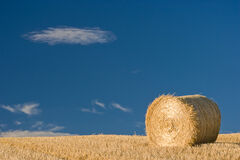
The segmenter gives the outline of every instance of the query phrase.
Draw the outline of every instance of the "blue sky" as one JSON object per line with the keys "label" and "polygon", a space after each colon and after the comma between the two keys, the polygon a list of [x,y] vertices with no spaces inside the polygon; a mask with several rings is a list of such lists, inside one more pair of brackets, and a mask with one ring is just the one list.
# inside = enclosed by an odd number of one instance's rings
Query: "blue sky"
{"label": "blue sky", "polygon": [[0,1],[0,20],[1,24],[0,35],[0,127],[2,134],[11,135],[19,133],[28,135],[33,133],[46,135],[58,133],[67,134],[145,134],[144,127],[145,114],[148,106],[158,95],[171,93],[177,95],[202,94],[217,101],[222,114],[221,133],[239,132],[240,91],[240,57],[239,53],[240,31],[240,1],[127,1],[66,1],[62,0],[54,1],[10,1]]}

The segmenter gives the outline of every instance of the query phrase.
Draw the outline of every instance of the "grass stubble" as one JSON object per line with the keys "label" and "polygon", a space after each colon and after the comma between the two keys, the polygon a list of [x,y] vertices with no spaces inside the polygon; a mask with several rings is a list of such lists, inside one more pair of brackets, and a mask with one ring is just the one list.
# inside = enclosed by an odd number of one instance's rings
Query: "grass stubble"
{"label": "grass stubble", "polygon": [[149,144],[146,136],[128,135],[99,135],[77,136],[40,137],[9,138],[0,138],[0,159],[3,160],[162,160],[188,160],[198,159],[204,160],[208,159],[215,160],[240,160],[240,133],[236,134],[220,134],[215,143],[202,144],[194,146],[178,147],[161,147]]}

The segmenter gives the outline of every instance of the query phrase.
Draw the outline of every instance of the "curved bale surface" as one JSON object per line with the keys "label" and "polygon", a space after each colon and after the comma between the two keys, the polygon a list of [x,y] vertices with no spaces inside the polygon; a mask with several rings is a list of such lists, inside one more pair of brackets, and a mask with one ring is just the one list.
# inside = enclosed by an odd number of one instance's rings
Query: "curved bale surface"
{"label": "curved bale surface", "polygon": [[207,143],[214,142],[217,138],[220,129],[221,117],[220,111],[216,103],[202,95],[175,96],[169,95],[162,95],[154,100],[150,105],[147,110],[145,123],[146,125],[146,133],[150,142],[157,145],[162,146],[181,146],[192,145],[202,143]]}

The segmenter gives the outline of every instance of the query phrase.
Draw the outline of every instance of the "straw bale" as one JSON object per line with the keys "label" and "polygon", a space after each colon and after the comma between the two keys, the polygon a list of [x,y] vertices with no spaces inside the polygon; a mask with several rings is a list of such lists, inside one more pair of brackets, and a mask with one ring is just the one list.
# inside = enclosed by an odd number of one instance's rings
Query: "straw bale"
{"label": "straw bale", "polygon": [[203,143],[207,143],[214,142],[217,138],[219,132],[221,120],[221,116],[220,111],[216,103],[202,95],[175,96],[169,95],[162,95],[154,100],[149,106],[146,115],[145,126],[146,124],[146,133],[148,138],[151,143],[161,146],[180,146],[193,145]]}

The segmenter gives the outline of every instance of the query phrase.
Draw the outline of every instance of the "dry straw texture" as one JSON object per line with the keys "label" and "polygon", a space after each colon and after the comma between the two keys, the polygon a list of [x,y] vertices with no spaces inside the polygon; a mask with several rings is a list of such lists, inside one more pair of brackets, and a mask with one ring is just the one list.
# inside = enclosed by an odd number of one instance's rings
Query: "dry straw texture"
{"label": "dry straw texture", "polygon": [[146,131],[149,141],[154,144],[161,146],[181,146],[192,145],[202,143],[207,143],[214,142],[217,138],[219,132],[221,119],[220,111],[216,103],[201,95],[176,96],[168,95],[162,95],[154,100],[148,108],[146,116]]}
{"label": "dry straw texture", "polygon": [[200,145],[181,147],[161,147],[154,145],[150,145],[146,136],[107,135],[72,136],[56,137],[43,137],[21,138],[0,138],[0,160],[240,160],[240,134],[228,134],[224,135],[220,134],[219,135],[215,143],[202,144]]}

